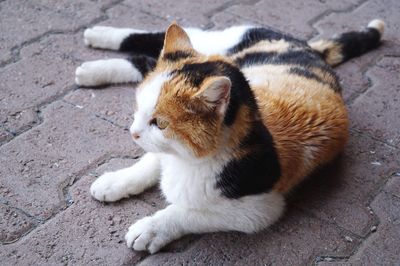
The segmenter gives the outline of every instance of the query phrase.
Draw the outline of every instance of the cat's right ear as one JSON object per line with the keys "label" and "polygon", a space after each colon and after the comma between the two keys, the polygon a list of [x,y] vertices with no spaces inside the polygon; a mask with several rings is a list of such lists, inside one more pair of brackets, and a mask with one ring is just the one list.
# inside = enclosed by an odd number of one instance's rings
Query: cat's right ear
{"label": "cat's right ear", "polygon": [[163,54],[176,52],[177,51],[183,51],[192,50],[193,48],[188,35],[187,34],[180,26],[175,23],[172,23],[168,28],[166,31],[164,42],[163,50]]}
{"label": "cat's right ear", "polygon": [[203,101],[209,108],[215,108],[222,115],[225,111],[229,102],[231,86],[231,82],[230,79],[224,76],[218,76],[216,77],[212,77],[205,80],[201,86],[200,90],[196,93],[195,93],[194,97],[199,99]]}

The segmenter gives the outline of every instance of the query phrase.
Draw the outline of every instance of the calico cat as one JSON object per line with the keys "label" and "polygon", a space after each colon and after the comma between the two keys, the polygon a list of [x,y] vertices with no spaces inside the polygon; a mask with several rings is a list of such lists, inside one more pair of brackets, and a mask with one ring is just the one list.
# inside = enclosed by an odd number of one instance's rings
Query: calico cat
{"label": "calico cat", "polygon": [[363,31],[345,33],[329,40],[306,42],[267,28],[247,26],[232,27],[222,31],[204,31],[192,28],[183,29],[174,23],[164,32],[153,33],[139,30],[98,27],[87,29],[84,33],[85,44],[96,48],[111,49],[134,54],[130,59],[114,59],[86,62],[76,69],[76,83],[81,86],[97,86],[105,84],[141,81],[136,90],[136,105],[133,124],[130,129],[133,140],[146,151],[143,157],[131,167],[102,175],[90,187],[91,196],[100,201],[111,202],[140,193],[160,182],[163,194],[170,205],[151,216],[143,218],[131,226],[125,238],[129,247],[154,253],[170,242],[186,234],[233,230],[250,233],[264,229],[276,221],[284,211],[285,195],[316,168],[330,161],[343,150],[348,138],[348,117],[341,94],[341,87],[337,77],[331,67],[379,46],[385,23],[374,19]]}

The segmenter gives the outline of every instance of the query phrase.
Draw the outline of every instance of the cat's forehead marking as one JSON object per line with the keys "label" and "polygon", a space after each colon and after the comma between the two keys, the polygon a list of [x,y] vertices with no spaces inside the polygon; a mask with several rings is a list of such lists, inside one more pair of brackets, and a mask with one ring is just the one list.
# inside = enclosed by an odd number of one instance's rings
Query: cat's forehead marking
{"label": "cat's forehead marking", "polygon": [[170,78],[170,74],[168,72],[164,72],[159,74],[153,78],[140,89],[137,94],[137,101],[138,111],[143,112],[150,114],[152,114],[157,103],[163,84]]}

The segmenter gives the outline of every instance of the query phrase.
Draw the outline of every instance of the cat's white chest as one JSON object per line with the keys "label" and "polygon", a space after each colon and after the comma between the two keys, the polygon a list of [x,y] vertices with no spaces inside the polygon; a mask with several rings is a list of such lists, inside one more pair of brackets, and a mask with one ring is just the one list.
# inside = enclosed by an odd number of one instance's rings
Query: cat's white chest
{"label": "cat's white chest", "polygon": [[164,156],[161,161],[162,170],[161,179],[161,188],[168,202],[175,204],[188,206],[189,207],[198,207],[210,204],[211,203],[220,197],[220,192],[216,187],[216,179],[215,177],[219,170],[219,167],[214,164],[195,164],[197,165],[190,164],[186,161],[172,156]]}

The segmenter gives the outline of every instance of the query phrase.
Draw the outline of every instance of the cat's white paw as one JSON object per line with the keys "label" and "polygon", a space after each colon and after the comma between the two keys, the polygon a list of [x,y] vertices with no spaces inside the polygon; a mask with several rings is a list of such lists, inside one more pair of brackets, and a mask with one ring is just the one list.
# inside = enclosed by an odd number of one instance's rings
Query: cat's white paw
{"label": "cat's white paw", "polygon": [[119,50],[121,44],[126,37],[133,33],[141,33],[145,31],[123,28],[118,28],[103,26],[94,26],[96,27],[89,28],[84,31],[84,41],[85,45],[97,48]]}
{"label": "cat's white paw", "polygon": [[75,81],[77,85],[82,86],[97,86],[102,84],[102,79],[100,75],[99,74],[102,70],[102,66],[101,61],[103,61],[104,60],[99,60],[97,61],[92,61],[83,63],[83,64],[76,69],[75,74]]}
{"label": "cat's white paw", "polygon": [[147,250],[152,254],[158,251],[167,244],[180,236],[175,236],[168,230],[168,226],[158,219],[153,217],[145,217],[138,221],[134,224],[129,227],[128,233],[124,236],[128,247],[133,249],[137,251],[143,251]]}
{"label": "cat's white paw", "polygon": [[129,193],[127,189],[126,184],[120,180],[122,176],[119,176],[117,172],[110,172],[104,174],[97,179],[93,182],[90,188],[90,192],[92,196],[96,199],[100,201],[109,202],[113,202],[129,196]]}
{"label": "cat's white paw", "polygon": [[106,60],[99,60],[86,62],[77,68],[75,72],[75,81],[77,85],[90,87],[95,86],[118,83],[137,82],[143,79],[142,75],[131,63],[124,59],[108,59]]}

